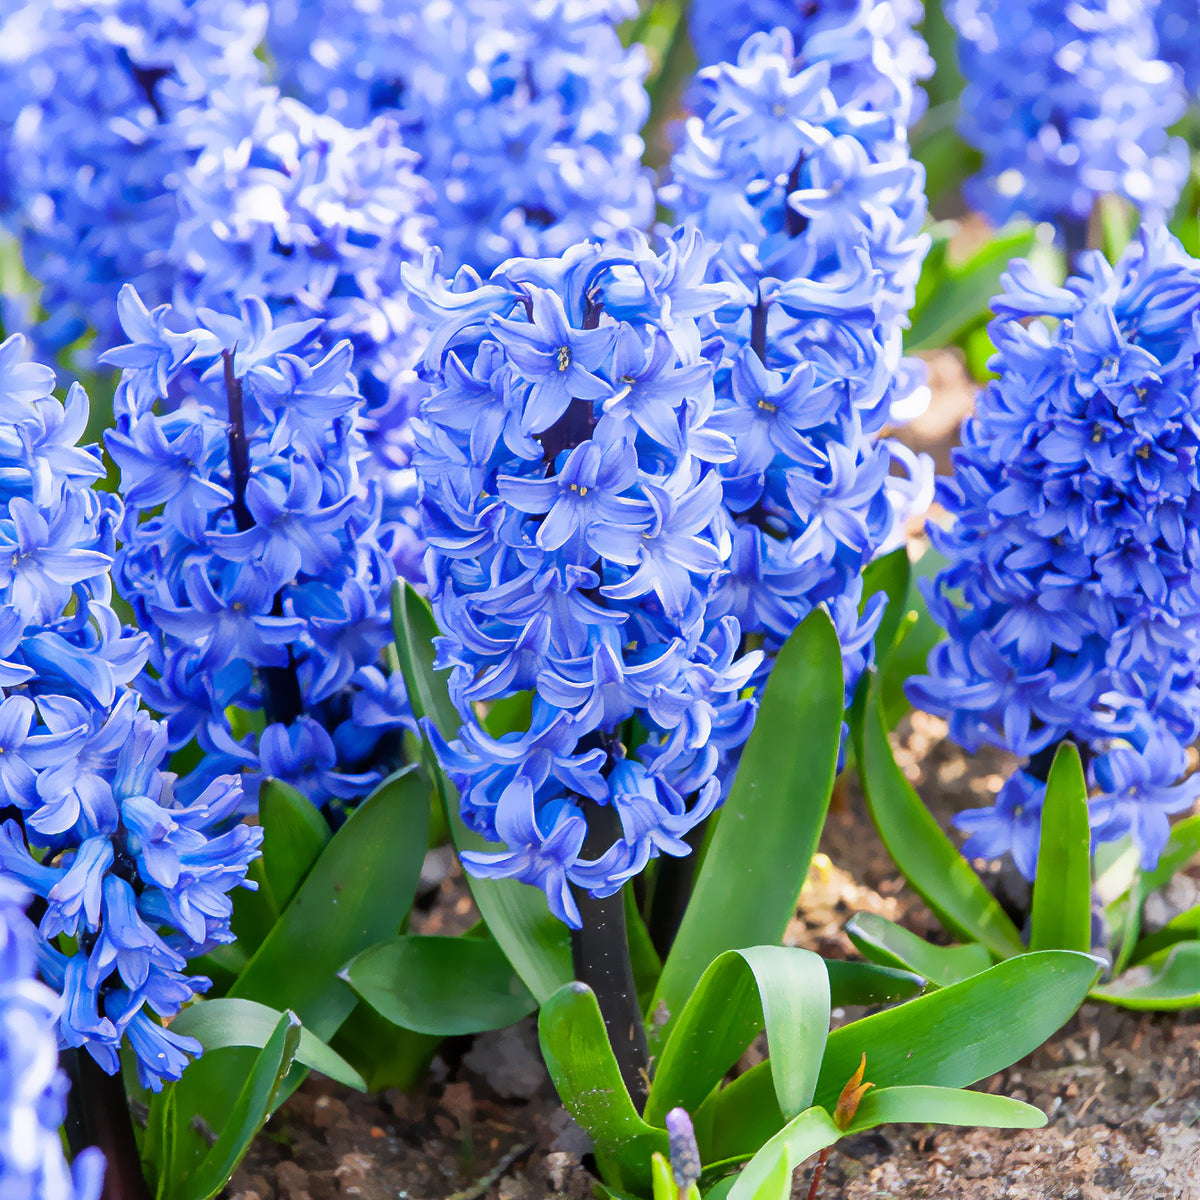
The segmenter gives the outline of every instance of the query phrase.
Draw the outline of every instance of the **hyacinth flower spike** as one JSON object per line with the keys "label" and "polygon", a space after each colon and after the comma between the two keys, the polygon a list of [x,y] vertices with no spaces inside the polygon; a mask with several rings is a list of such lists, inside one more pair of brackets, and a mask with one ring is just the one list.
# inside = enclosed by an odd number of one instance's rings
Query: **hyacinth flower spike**
{"label": "hyacinth flower spike", "polygon": [[1162,226],[1148,226],[1113,267],[1094,251],[1083,256],[1083,271],[1060,288],[1042,283],[1027,263],[1014,263],[994,304],[995,379],[981,395],[954,454],[955,475],[939,483],[939,497],[954,523],[929,532],[949,563],[926,590],[932,614],[949,635],[930,655],[927,675],[909,681],[913,703],[948,720],[952,737],[968,751],[989,743],[1028,759],[1002,787],[993,806],[959,814],[969,857],[1011,856],[1025,878],[1035,877],[1046,778],[1057,744],[1068,737],[1077,744],[1087,767],[1093,844],[1132,837],[1143,869],[1153,869],[1168,838],[1170,815],[1187,810],[1200,790],[1200,777],[1187,775],[1186,748],[1200,732],[1200,684],[1195,649],[1200,633],[1200,559],[1193,531],[1200,516],[1196,406],[1200,403],[1200,266]]}
{"label": "hyacinth flower spike", "polygon": [[[449,293],[435,279],[409,278],[431,312],[441,311],[422,370],[431,389],[417,426],[417,454],[432,600],[441,630],[437,663],[451,669],[450,688],[464,725],[449,744],[430,731],[440,759],[459,789],[466,824],[506,849],[462,855],[468,871],[487,877],[513,877],[544,890],[551,911],[572,928],[576,975],[595,989],[632,1096],[645,1097],[645,1041],[625,941],[622,886],[655,858],[689,855],[688,838],[721,800],[718,763],[748,735],[755,703],[743,693],[762,656],[740,653],[737,619],[709,612],[731,551],[716,464],[734,457],[733,443],[713,422],[714,343],[703,336],[698,323],[732,296],[729,285],[703,282],[712,247],[682,230],[657,254],[641,236],[575,246],[558,259],[513,259],[483,284],[460,280]],[[497,698],[532,691],[529,727],[492,738],[481,726],[472,702]],[[476,414],[502,435],[481,439]]]}

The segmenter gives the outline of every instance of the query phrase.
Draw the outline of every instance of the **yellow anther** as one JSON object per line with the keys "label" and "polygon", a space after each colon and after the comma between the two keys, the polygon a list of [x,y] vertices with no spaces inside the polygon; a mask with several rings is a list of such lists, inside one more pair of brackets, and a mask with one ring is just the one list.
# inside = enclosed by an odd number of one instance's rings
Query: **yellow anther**
{"label": "yellow anther", "polygon": [[1146,461],[1150,457],[1151,451],[1149,444],[1140,445],[1135,452],[1136,456]]}
{"label": "yellow anther", "polygon": [[772,414],[778,412],[778,406],[764,399],[760,399],[757,404],[758,408]]}
{"label": "yellow anther", "polygon": [[1091,438],[1092,442],[1098,444],[1104,440],[1105,431],[1101,424],[1097,423],[1093,427]]}
{"label": "yellow anther", "polygon": [[560,346],[557,350],[558,371],[564,372],[568,369],[571,363],[571,349],[567,346]]}

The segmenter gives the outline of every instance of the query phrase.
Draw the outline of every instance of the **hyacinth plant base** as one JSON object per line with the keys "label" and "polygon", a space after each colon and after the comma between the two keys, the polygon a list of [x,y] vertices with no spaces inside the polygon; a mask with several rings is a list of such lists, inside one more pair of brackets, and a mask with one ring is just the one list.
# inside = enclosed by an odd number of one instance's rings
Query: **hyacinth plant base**
{"label": "hyacinth plant base", "polygon": [[[1079,1193],[1100,1200],[1124,1200],[1131,1196],[1183,1200],[1195,1161],[1198,1096],[1194,1066],[1200,1050],[1200,1022],[1193,1013],[1146,1015],[1091,1003],[1037,1053],[979,1087],[1026,1100],[1052,1116],[1047,1128],[1027,1131],[949,1130],[907,1125],[886,1126],[841,1143],[829,1162],[822,1191],[845,1200],[873,1200],[888,1195],[923,1200],[1054,1200]],[[355,1093],[325,1079],[312,1078],[268,1123],[224,1194],[230,1200],[313,1200],[390,1200],[404,1191],[415,1200],[468,1194],[514,1200],[586,1200],[593,1183],[539,1056],[531,1019],[516,1028],[443,1048],[428,1084],[417,1092]],[[876,912],[923,936],[937,936],[938,922],[899,881],[894,865],[877,839],[863,835],[867,815],[856,788],[850,787],[834,809],[788,940],[835,958],[854,954],[841,930],[850,911]],[[905,730],[897,755],[943,816],[969,803],[991,775],[1007,767],[998,754],[970,766],[933,718],[917,717]],[[444,878],[413,927],[428,933],[458,933],[475,918],[462,876]],[[812,1163],[798,1173],[798,1196],[806,1196]],[[1200,888],[1200,871],[1182,874],[1179,885]]]}
{"label": "hyacinth plant base", "polygon": [[[1049,1125],[1040,1130],[955,1130],[919,1125],[888,1125],[840,1142],[826,1165],[822,1193],[854,1200],[892,1196],[928,1200],[1054,1200],[1077,1194],[1108,1200],[1144,1197],[1185,1200],[1200,1174],[1196,1129],[1200,1100],[1194,1066],[1200,1047],[1200,1022],[1190,1013],[1143,1013],[1091,1002],[1036,1053],[978,1085],[978,1089],[1024,1100],[1049,1115]],[[425,1085],[413,1093],[392,1089],[362,1094],[315,1075],[271,1119],[222,1195],[228,1200],[318,1200],[500,1196],[504,1200],[584,1200],[595,1186],[585,1142],[562,1108],[538,1051],[535,1023],[530,1017],[512,1028],[443,1043]],[[786,942],[834,959],[859,957],[844,928],[851,913],[886,920],[936,944],[947,940],[939,922],[903,880],[875,832],[853,771],[842,778]],[[948,739],[941,720],[918,712],[902,720],[892,740],[897,764],[944,827],[1011,771],[1013,759],[993,749],[968,757]],[[413,910],[413,933],[454,936],[478,919],[464,878],[448,853],[427,860],[427,889]],[[905,435],[914,447],[944,461],[971,390],[956,359],[946,354],[933,359],[934,405]],[[1192,863],[1150,907],[1158,924],[1200,899],[1200,863]],[[985,875],[991,890],[1018,903],[1024,882],[1012,869]],[[815,1157],[797,1173],[796,1194],[806,1196]],[[738,1066],[743,1069],[762,1059],[761,1039]],[[862,1008],[835,1014],[834,1026],[861,1015]]]}

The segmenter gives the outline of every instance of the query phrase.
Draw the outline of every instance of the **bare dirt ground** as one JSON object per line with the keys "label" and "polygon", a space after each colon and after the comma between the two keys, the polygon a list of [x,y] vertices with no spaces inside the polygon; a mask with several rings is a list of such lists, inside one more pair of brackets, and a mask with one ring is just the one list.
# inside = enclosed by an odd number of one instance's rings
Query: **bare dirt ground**
{"label": "bare dirt ground", "polygon": [[[1063,1030],[1027,1059],[978,1086],[1036,1104],[1051,1118],[1042,1130],[1012,1132],[890,1125],[837,1144],[819,1195],[830,1200],[1200,1200],[1200,1012],[1143,1015],[1089,1003]],[[509,1030],[445,1043],[421,1092],[357,1095],[315,1076],[279,1110],[224,1193],[228,1200],[577,1200],[591,1194],[584,1139],[560,1107],[539,1058],[531,1020]],[[875,835],[852,778],[840,785],[821,846],[786,940],[834,958],[855,956],[842,926],[857,911],[876,912],[936,940],[944,940],[935,921],[906,887]],[[901,725],[896,758],[940,817],[988,802],[1013,765],[999,753],[966,757],[945,739],[942,722],[919,713]],[[905,441],[932,454],[944,473],[960,419],[970,409],[972,389],[955,357],[941,354],[930,363],[936,404],[907,431]],[[470,922],[473,907],[456,867],[442,880],[437,900],[422,918],[423,932],[454,932]],[[807,1198],[810,1163],[796,1172],[793,1197]],[[1200,883],[1200,864],[1189,875]]]}

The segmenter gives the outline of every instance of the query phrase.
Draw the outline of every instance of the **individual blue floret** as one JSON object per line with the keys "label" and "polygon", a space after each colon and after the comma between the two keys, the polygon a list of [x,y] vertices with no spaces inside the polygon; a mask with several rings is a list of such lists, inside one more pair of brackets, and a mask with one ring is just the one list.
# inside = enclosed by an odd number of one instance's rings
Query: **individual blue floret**
{"label": "individual blue floret", "polygon": [[24,912],[32,894],[14,880],[0,873],[0,1193],[8,1200],[99,1200],[105,1165],[101,1150],[86,1148],[69,1164],[65,1161],[59,1131],[66,1114],[67,1075],[59,1068],[55,1026],[61,1011],[62,999],[36,977],[40,942],[36,929]]}
{"label": "individual blue floret", "polygon": [[1187,148],[1181,138],[1167,138],[1166,129],[1184,112],[1185,97],[1178,73],[1158,56],[1152,7],[1123,0],[1082,0],[1066,5],[1050,0],[955,0],[946,10],[959,35],[959,59],[967,84],[963,94],[961,132],[984,156],[983,170],[964,185],[967,202],[999,225],[1017,216],[1060,223],[1086,223],[1098,196],[1123,195],[1149,219],[1168,215],[1188,174]]}
{"label": "individual blue floret", "polygon": [[[192,785],[224,772],[241,772],[252,793],[262,772],[295,783],[316,805],[340,807],[363,795],[397,765],[399,733],[412,720],[398,679],[386,685],[372,673],[390,636],[389,593],[396,572],[380,537],[380,488],[360,475],[366,447],[357,424],[362,405],[348,340],[322,346],[320,320],[276,324],[262,299],[247,299],[236,316],[200,307],[193,328],[170,305],[148,311],[128,285],[117,302],[129,341],[103,357],[122,371],[107,448],[119,467],[126,510],[116,568],[117,585],[151,640],[150,669],[138,682],[149,704],[168,718],[173,750],[196,738],[205,756]],[[359,721],[360,693],[369,700],[370,717]]]}
{"label": "individual blue floret", "polygon": [[969,751],[989,743],[1033,760],[1006,784],[993,808],[962,813],[958,823],[971,834],[965,851],[984,858],[1008,852],[1029,878],[1036,864],[1040,805],[1050,753],[1064,737],[1076,740],[1090,766],[1093,837],[1102,842],[1132,834],[1144,867],[1153,867],[1168,835],[1168,816],[1189,807],[1200,788],[1200,777],[1179,782],[1187,770],[1184,749],[1200,732],[1200,545],[1194,532],[1200,519],[1200,322],[1200,267],[1161,226],[1143,231],[1114,268],[1092,251],[1064,288],[1048,286],[1020,259],[1011,265],[990,331],[998,352],[990,365],[999,375],[981,396],[954,455],[955,475],[939,483],[939,497],[954,524],[930,529],[935,544],[950,561],[928,590],[929,610],[949,635],[929,656],[928,675],[909,682],[910,697],[923,709],[948,718],[952,738]]}
{"label": "individual blue floret", "polygon": [[168,750],[166,729],[142,710],[129,684],[142,669],[149,647],[145,635],[124,631],[111,605],[110,571],[122,509],[115,497],[92,489],[105,472],[97,448],[76,446],[88,419],[87,397],[76,383],[63,404],[52,395],[54,372],[27,360],[21,336],[0,345],[0,650],[0,743],[5,806],[0,811],[0,876],[17,881],[41,898],[39,967],[43,980],[63,997],[57,1027],[60,1045],[84,1047],[109,1074],[118,1071],[121,1042],[132,1045],[143,1085],[157,1090],[165,1079],[177,1079],[199,1043],[172,1033],[150,1015],[169,1019],[209,981],[186,973],[188,960],[232,939],[230,890],[242,884],[261,840],[261,830],[241,824],[242,790],[238,778],[224,773],[177,790],[175,777],[161,769]]}

